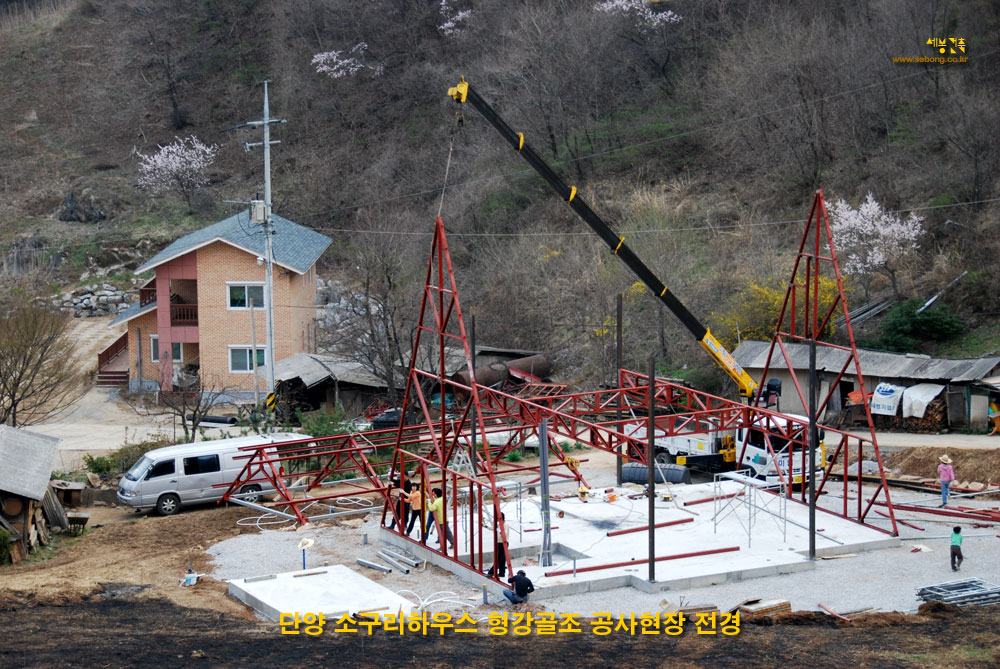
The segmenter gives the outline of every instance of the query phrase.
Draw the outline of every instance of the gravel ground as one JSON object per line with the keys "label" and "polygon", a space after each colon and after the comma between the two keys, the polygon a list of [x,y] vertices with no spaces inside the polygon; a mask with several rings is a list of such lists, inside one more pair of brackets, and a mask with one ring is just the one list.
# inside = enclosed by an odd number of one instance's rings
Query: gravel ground
{"label": "gravel ground", "polygon": [[[250,577],[302,569],[302,552],[297,546],[303,538],[312,538],[316,543],[306,551],[306,568],[320,567],[325,563],[346,565],[368,578],[395,592],[410,590],[418,596],[402,594],[415,602],[417,597],[428,599],[432,594],[444,591],[451,591],[459,601],[469,601],[470,607],[465,607],[443,603],[434,604],[426,609],[433,612],[446,611],[454,613],[481,604],[481,590],[460,580],[449,573],[432,565],[411,570],[408,575],[395,570],[389,574],[359,566],[355,561],[360,558],[377,563],[383,563],[375,554],[381,547],[390,547],[378,540],[379,528],[374,516],[357,526],[317,524],[306,529],[293,530],[289,524],[282,529],[267,529],[259,534],[247,534],[221,541],[206,550],[212,557],[212,576],[219,580]],[[368,535],[368,545],[364,544],[364,534]]]}

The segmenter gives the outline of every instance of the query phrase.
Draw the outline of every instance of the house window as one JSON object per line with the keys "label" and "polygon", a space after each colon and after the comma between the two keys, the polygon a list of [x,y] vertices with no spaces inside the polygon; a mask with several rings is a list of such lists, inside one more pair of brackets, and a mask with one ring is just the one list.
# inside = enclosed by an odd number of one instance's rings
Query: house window
{"label": "house window", "polygon": [[[229,372],[253,372],[252,348],[248,346],[229,346]],[[256,348],[256,366],[260,367],[266,364],[265,348]]]}
{"label": "house window", "polygon": [[[150,335],[150,342],[151,358],[152,362],[157,363],[159,362],[159,352],[158,335]],[[175,362],[182,362],[182,344],[178,342],[171,342],[172,352],[172,360]]]}
{"label": "house window", "polygon": [[251,299],[255,309],[264,309],[264,284],[246,283],[236,284],[232,283],[227,284],[228,294],[228,308],[233,309],[247,309]]}

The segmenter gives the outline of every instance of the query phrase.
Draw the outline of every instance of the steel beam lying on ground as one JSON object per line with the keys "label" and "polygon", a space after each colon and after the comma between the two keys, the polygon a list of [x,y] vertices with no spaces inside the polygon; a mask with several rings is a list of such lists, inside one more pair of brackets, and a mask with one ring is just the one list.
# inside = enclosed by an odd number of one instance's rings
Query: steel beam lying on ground
{"label": "steel beam lying on ground", "polygon": [[[546,577],[550,577],[585,572],[596,571],[620,567],[625,567],[634,565],[647,564],[650,560],[647,558],[643,559],[633,560],[600,565],[578,567],[575,569],[558,570],[544,573]],[[680,554],[656,557],[655,562],[681,559],[727,552],[740,551],[740,546],[728,547]]]}

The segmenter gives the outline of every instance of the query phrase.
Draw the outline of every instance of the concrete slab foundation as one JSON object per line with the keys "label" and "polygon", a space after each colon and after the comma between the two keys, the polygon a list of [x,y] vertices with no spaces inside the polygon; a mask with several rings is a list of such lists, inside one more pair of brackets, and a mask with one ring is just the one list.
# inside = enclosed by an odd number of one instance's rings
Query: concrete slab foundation
{"label": "concrete slab foundation", "polygon": [[[630,586],[646,592],[685,589],[813,569],[814,563],[808,556],[808,506],[788,499],[782,514],[751,509],[736,497],[725,510],[711,502],[684,506],[688,502],[742,491],[740,484],[725,481],[720,489],[713,483],[671,487],[673,501],[655,501],[655,523],[690,518],[694,521],[655,529],[655,553],[657,557],[736,547],[735,551],[656,562],[655,579],[650,582],[648,563],[637,562],[648,558],[648,533],[641,531],[609,537],[607,532],[648,526],[648,499],[628,497],[641,492],[640,488],[614,488],[615,501],[601,493],[584,501],[575,496],[552,500],[552,567],[539,566],[542,523],[539,498],[531,497],[501,505],[506,519],[512,568],[525,570],[535,587],[534,600]],[[900,539],[819,510],[817,517],[817,555],[852,553],[900,545]],[[503,587],[481,574],[445,558],[438,552],[382,529],[380,540],[403,548],[475,585],[483,585],[499,596]],[[453,528],[463,559],[468,559],[467,517],[459,516],[459,527]],[[613,568],[550,576],[545,573],[589,567],[636,561]],[[492,554],[487,554],[484,564],[492,565]]]}
{"label": "concrete slab foundation", "polygon": [[324,613],[329,623],[347,613],[369,612],[387,614],[410,613],[413,603],[343,565],[334,565],[314,569],[302,570],[242,579],[229,580],[229,593],[252,608],[267,620],[278,621],[281,613]]}

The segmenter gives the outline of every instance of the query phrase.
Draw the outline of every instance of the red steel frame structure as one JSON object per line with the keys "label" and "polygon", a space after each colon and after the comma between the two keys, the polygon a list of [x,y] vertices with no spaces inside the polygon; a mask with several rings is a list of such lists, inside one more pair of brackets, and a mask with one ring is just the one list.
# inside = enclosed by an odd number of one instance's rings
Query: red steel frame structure
{"label": "red steel frame structure", "polygon": [[[865,385],[852,326],[844,293],[843,283],[822,189],[817,189],[799,247],[762,376],[765,380],[778,353],[789,372],[801,406],[809,406],[803,386],[799,381],[786,344],[790,342],[815,345],[819,349],[832,349],[842,352],[843,363],[825,393],[818,396],[815,415],[822,415],[829,405],[835,390],[850,368],[864,397]],[[873,506],[883,501],[888,509],[893,535],[898,531],[869,404],[863,401],[870,438],[858,437],[841,431],[825,428],[827,440],[834,439],[832,455],[816,488],[816,496],[821,495],[834,468],[839,464],[842,468],[842,515],[864,523]],[[870,451],[878,464],[879,483],[876,492],[865,503],[863,499],[861,462],[866,450]],[[840,345],[821,340],[833,317],[843,314],[848,344]],[[827,307],[820,304],[820,277],[833,278],[837,287],[837,296]],[[856,509],[848,510],[848,486],[852,476],[847,468],[852,464],[856,466],[855,480],[858,490]],[[806,444],[797,442],[791,446],[790,458],[798,451],[805,472]],[[802,486],[801,501],[806,502],[806,486]],[[757,403],[765,389],[758,387]]]}
{"label": "red steel frame structure", "polygon": [[[393,429],[347,434],[246,448],[246,464],[222,498],[304,523],[332,516],[334,512],[305,515],[312,504],[374,492],[383,503],[382,527],[409,540],[397,500],[399,491],[386,484],[388,473],[412,472],[421,479],[425,492],[440,487],[444,497],[445,524],[456,531],[460,526],[459,506],[463,508],[462,540],[429,549],[481,574],[494,547],[502,546],[509,565],[506,526],[501,515],[504,475],[538,473],[539,465],[514,465],[503,458],[537,433],[543,420],[548,421],[548,433],[617,454],[631,461],[646,463],[645,417],[615,418],[622,407],[644,413],[653,392],[656,429],[670,436],[710,432],[728,432],[749,424],[764,433],[773,457],[771,440],[789,442],[789,456],[805,458],[807,427],[806,421],[657,379],[650,385],[648,375],[622,370],[617,388],[581,393],[551,392],[528,398],[477,385],[442,218],[437,217],[398,427]],[[577,460],[567,455],[554,439],[550,439],[550,475],[585,483]],[[848,460],[848,441],[859,440],[859,450],[868,441],[825,427],[838,441],[833,459],[825,469],[817,494],[821,493],[835,463]],[[247,485],[272,485],[281,499],[270,508],[241,500]],[[446,348],[462,350],[471,383],[464,384],[445,370]],[[806,259],[807,286],[815,283],[821,254],[804,252],[811,224],[803,238],[799,261]],[[845,478],[844,508],[835,514],[883,531],[865,520],[871,506],[848,509]],[[457,414],[447,414],[447,395],[463,398]],[[421,537],[426,535],[425,521],[437,525],[436,519],[421,514]],[[351,471],[362,475],[345,482],[334,480]],[[772,344],[784,350],[779,338],[794,336],[781,331]],[[434,372],[420,368],[420,359],[428,361]],[[340,492],[328,493],[324,488],[336,484]],[[830,255],[840,284],[831,242]],[[881,491],[889,502],[883,476]],[[796,292],[791,287],[788,293],[794,303]],[[857,356],[850,332],[853,360]],[[395,520],[392,530],[385,521]]]}

